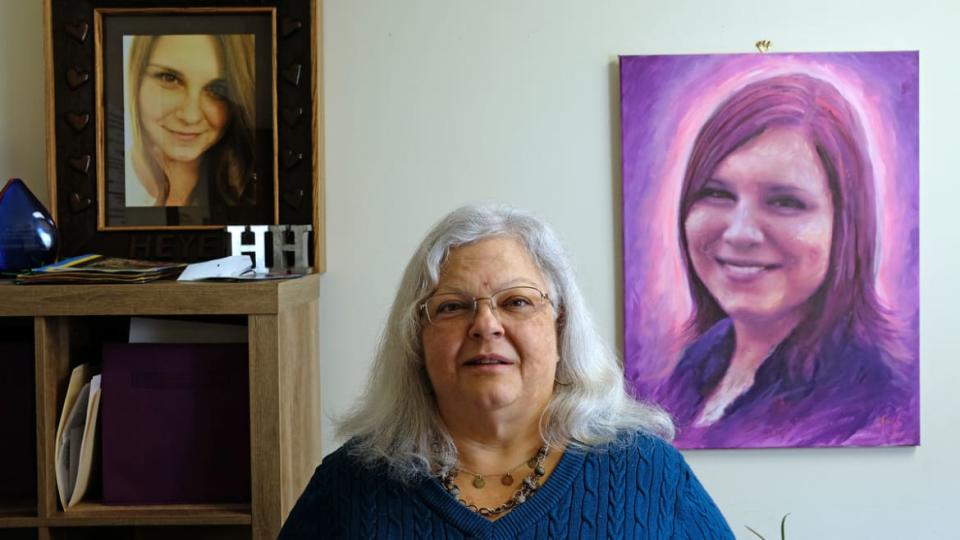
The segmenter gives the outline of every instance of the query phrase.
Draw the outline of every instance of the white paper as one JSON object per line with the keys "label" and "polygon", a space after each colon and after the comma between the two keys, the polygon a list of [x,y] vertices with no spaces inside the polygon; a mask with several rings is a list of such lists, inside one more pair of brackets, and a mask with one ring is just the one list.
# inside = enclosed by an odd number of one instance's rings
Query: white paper
{"label": "white paper", "polygon": [[90,394],[89,390],[90,382],[83,385],[68,415],[62,434],[62,439],[59,443],[60,447],[59,457],[57,465],[58,479],[58,488],[62,488],[60,492],[62,507],[67,508],[72,497],[79,467],[82,442]]}
{"label": "white paper", "polygon": [[253,263],[249,255],[236,255],[213,260],[190,264],[181,274],[178,278],[178,281],[191,281],[215,278],[235,278],[249,271],[253,268]]}
{"label": "white paper", "polygon": [[[79,503],[85,497],[91,478],[94,465],[94,454],[97,443],[96,436],[101,384],[101,375],[94,375],[89,384],[89,396],[85,414],[85,421],[80,436],[79,449],[75,464],[73,454],[75,442],[71,440],[71,473],[73,473],[71,494],[67,507],[71,507]],[[71,437],[75,436],[71,428]]]}
{"label": "white paper", "polygon": [[[72,483],[68,479],[68,473],[70,453],[70,446],[69,441],[70,437],[68,425],[77,402],[83,395],[89,395],[89,388],[85,386],[90,379],[91,373],[89,365],[85,363],[74,368],[71,374],[65,399],[61,413],[56,434],[55,449],[55,456],[56,468],[55,473],[57,486],[62,506],[66,509],[72,490]],[[75,451],[79,451],[79,440]],[[68,492],[68,483],[70,488]]]}

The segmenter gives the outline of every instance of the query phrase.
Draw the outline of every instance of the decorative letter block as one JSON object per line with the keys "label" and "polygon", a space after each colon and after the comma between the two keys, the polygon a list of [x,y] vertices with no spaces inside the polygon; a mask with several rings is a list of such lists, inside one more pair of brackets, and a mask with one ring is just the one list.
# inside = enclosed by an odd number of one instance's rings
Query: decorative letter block
{"label": "decorative letter block", "polygon": [[[309,234],[312,229],[312,225],[278,225],[269,227],[272,233],[273,241],[272,264],[270,269],[271,273],[309,273],[311,269],[308,262]],[[294,264],[292,268],[287,264],[286,252],[292,252],[294,256]],[[292,232],[293,242],[289,243],[284,240],[288,231]]]}
{"label": "decorative letter block", "polygon": [[242,234],[247,230],[247,226],[227,226],[227,230],[231,237],[231,255],[241,255],[245,253],[252,253],[254,257],[255,272],[263,274],[267,273],[267,268],[265,260],[265,249],[264,234],[268,231],[268,226],[264,225],[253,225],[248,227],[254,236],[254,244],[242,244]]}

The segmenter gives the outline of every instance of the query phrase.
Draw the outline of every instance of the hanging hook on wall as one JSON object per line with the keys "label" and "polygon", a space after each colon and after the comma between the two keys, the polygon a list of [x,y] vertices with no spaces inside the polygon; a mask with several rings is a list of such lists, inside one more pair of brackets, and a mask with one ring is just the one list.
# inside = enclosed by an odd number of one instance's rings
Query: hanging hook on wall
{"label": "hanging hook on wall", "polygon": [[767,53],[772,44],[770,40],[760,40],[755,43],[755,47],[757,48],[760,53]]}

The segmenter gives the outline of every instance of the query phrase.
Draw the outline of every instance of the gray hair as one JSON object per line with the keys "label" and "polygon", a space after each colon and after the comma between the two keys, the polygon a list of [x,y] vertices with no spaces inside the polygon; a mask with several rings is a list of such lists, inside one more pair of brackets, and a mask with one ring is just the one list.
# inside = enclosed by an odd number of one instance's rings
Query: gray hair
{"label": "gray hair", "polygon": [[659,408],[636,400],[628,393],[618,359],[598,335],[574,278],[574,271],[557,236],[544,222],[524,212],[506,206],[463,206],[443,218],[425,238],[406,267],[382,337],[365,393],[354,410],[339,422],[337,436],[353,438],[352,454],[370,467],[385,467],[388,475],[403,482],[446,469],[457,462],[456,448],[441,420],[426,371],[420,337],[422,328],[418,305],[436,289],[442,265],[451,249],[492,237],[511,237],[523,244],[547,281],[548,293],[562,319],[558,332],[559,359],[554,393],[540,420],[540,432],[547,445],[586,449],[595,445],[617,441],[621,434],[645,431],[671,440],[675,431],[668,415]]}

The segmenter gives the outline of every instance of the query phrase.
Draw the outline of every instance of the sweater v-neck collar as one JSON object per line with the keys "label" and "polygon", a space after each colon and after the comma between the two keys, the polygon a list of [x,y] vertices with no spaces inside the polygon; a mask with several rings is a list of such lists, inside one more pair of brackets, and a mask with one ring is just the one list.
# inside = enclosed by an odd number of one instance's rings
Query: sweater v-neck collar
{"label": "sweater v-neck collar", "polygon": [[466,534],[486,539],[505,538],[513,538],[540,520],[546,513],[557,505],[559,501],[571,488],[571,484],[581,471],[585,458],[584,452],[568,448],[547,480],[528,500],[496,521],[491,521],[467,508],[448,493],[436,478],[431,478],[422,482],[417,491],[424,500],[447,520]]}

